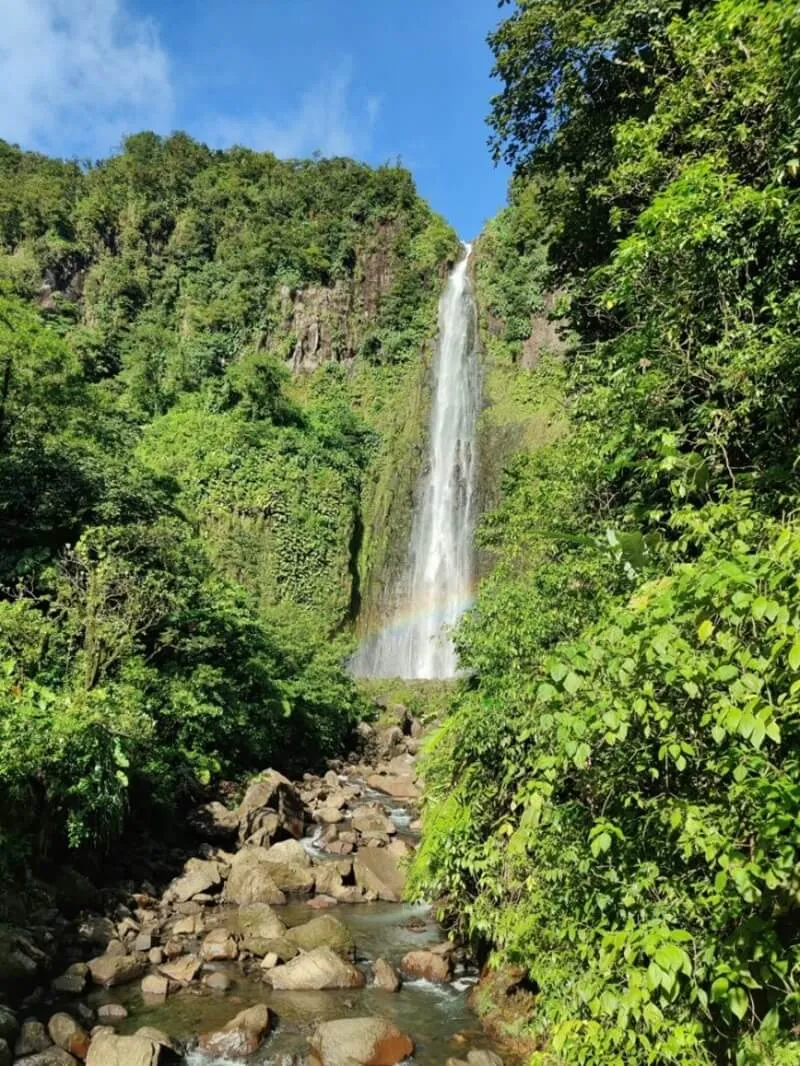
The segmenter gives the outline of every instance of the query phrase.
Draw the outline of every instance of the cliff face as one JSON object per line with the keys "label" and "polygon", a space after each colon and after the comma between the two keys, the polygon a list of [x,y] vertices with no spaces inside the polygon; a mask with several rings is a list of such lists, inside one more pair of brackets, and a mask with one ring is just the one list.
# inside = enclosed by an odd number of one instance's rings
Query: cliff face
{"label": "cliff face", "polygon": [[370,168],[345,159],[293,163],[241,149],[217,153],[181,134],[166,139],[143,133],[128,139],[122,153],[86,171],[0,143],[0,281],[38,307],[46,323],[63,336],[79,360],[86,379],[129,419],[140,459],[175,487],[177,504],[196,524],[220,572],[255,593],[263,609],[300,607],[330,632],[373,610],[410,518],[410,502],[423,451],[427,369],[440,287],[459,246],[452,230],[418,197],[409,174],[397,167]]}

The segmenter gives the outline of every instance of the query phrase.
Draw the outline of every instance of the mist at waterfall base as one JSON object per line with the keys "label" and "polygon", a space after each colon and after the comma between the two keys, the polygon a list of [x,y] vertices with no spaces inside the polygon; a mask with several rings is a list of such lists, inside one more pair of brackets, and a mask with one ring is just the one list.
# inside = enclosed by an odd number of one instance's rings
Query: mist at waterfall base
{"label": "mist at waterfall base", "polygon": [[425,468],[416,494],[407,561],[394,595],[395,609],[382,631],[364,639],[350,665],[356,676],[440,679],[456,676],[457,657],[449,632],[472,600],[474,581],[475,484],[477,471],[476,434],[480,400],[480,373],[477,349],[477,315],[468,269],[472,245],[464,245],[465,253],[452,271],[439,305],[439,340],[434,369],[434,383]]}

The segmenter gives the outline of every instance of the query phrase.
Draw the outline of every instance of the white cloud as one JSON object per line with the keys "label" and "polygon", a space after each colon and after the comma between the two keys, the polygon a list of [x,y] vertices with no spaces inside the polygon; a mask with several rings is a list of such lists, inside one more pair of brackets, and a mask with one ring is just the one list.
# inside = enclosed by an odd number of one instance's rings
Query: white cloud
{"label": "white cloud", "polygon": [[174,101],[168,60],[152,21],[129,15],[120,0],[0,0],[0,136],[27,148],[78,156],[107,154],[126,134],[145,128],[166,132],[172,124]]}
{"label": "white cloud", "polygon": [[363,103],[353,103],[351,64],[344,63],[303,93],[297,107],[285,119],[277,120],[261,115],[241,117],[217,116],[210,118],[198,135],[214,147],[227,147],[234,144],[270,151],[282,158],[306,157],[317,151],[326,156],[361,156],[369,147],[380,106],[379,97],[369,97]]}

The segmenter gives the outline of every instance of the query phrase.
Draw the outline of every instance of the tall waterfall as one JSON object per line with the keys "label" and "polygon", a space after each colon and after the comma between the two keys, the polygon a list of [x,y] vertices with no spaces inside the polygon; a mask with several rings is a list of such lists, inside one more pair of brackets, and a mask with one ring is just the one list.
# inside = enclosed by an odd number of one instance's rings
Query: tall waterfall
{"label": "tall waterfall", "polygon": [[476,427],[480,403],[480,377],[477,352],[476,309],[467,270],[472,245],[465,245],[465,254],[452,271],[439,305],[439,343],[435,365],[435,379],[427,448],[427,462],[417,491],[407,563],[397,589],[396,612],[382,632],[365,640],[352,662],[354,672],[365,677],[446,678],[456,675],[456,653],[447,632],[470,602],[474,580],[473,532],[475,519]]}

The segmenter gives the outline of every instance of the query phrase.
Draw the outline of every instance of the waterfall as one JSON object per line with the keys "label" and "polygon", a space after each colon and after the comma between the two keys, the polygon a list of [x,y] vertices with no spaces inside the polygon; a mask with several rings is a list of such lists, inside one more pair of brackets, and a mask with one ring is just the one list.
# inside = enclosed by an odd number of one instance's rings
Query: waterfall
{"label": "waterfall", "polygon": [[447,678],[456,674],[456,653],[447,632],[471,601],[474,579],[473,535],[475,518],[476,426],[480,403],[480,377],[477,348],[476,309],[467,269],[472,245],[466,244],[464,255],[453,269],[439,305],[439,337],[425,467],[416,496],[407,563],[396,590],[397,607],[387,626],[378,634],[364,640],[352,663],[353,672],[364,677]]}

